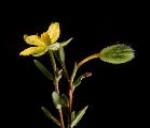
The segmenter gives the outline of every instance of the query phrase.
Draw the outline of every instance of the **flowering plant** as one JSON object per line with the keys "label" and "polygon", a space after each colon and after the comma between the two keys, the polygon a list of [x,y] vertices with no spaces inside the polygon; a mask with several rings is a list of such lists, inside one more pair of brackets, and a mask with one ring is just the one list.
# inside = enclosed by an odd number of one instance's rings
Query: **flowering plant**
{"label": "flowering plant", "polygon": [[[113,64],[120,64],[125,63],[133,59],[134,57],[134,50],[130,47],[124,44],[115,44],[111,46],[107,47],[103,49],[99,52],[86,57],[80,61],[79,62],[75,62],[73,70],[71,74],[71,76],[68,72],[65,61],[65,52],[64,48],[71,42],[73,38],[71,38],[67,40],[62,42],[58,42],[58,41],[60,34],[60,26],[58,22],[53,22],[55,23],[51,23],[47,31],[41,34],[40,36],[36,35],[24,35],[24,39],[27,44],[32,45],[32,46],[20,52],[21,57],[22,56],[27,56],[40,57],[48,53],[51,61],[51,65],[53,72],[51,73],[39,60],[35,59],[33,60],[36,67],[51,81],[53,81],[54,89],[52,93],[52,98],[55,108],[58,110],[59,118],[55,117],[48,109],[42,106],[41,108],[45,115],[57,125],[61,128],[72,128],[77,125],[82,118],[83,116],[86,112],[88,108],[88,105],[83,108],[79,111],[78,112],[73,110],[73,107],[74,93],[77,87],[81,84],[82,80],[86,78],[91,76],[92,74],[91,72],[87,72],[82,74],[78,76],[78,72],[81,67],[88,62],[94,59],[99,59],[105,62]],[[68,82],[68,88],[67,92],[62,92],[60,89],[60,83],[62,78],[66,78]]]}

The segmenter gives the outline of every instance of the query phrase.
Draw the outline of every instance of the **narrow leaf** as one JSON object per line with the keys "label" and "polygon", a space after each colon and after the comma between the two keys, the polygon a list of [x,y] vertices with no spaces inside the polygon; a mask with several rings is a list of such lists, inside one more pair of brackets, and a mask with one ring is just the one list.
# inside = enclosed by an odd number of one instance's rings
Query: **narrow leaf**
{"label": "narrow leaf", "polygon": [[73,39],[74,38],[69,38],[69,39],[60,43],[61,47],[64,47],[68,45]]}
{"label": "narrow leaf", "polygon": [[80,85],[82,80],[85,78],[92,76],[92,73],[91,72],[87,72],[81,75],[81,76],[77,78],[73,84],[74,85],[74,89]]}
{"label": "narrow leaf", "polygon": [[75,118],[75,111],[72,111],[71,116],[71,120],[72,122]]}
{"label": "narrow leaf", "polygon": [[75,63],[73,71],[71,77],[71,82],[73,82],[76,76],[78,68],[77,63]]}
{"label": "narrow leaf", "polygon": [[49,50],[49,54],[51,63],[51,66],[52,64],[54,75],[57,69],[56,63],[55,59],[54,54],[51,50]]}
{"label": "narrow leaf", "polygon": [[58,93],[54,91],[53,90],[52,96],[53,102],[55,106],[57,109],[61,109],[62,105],[61,107],[61,99]]}
{"label": "narrow leaf", "polygon": [[86,107],[85,107],[77,113],[74,119],[71,124],[71,128],[72,128],[77,125],[82,118],[86,111],[88,107],[87,105]]}
{"label": "narrow leaf", "polygon": [[63,65],[65,61],[65,52],[63,47],[62,46],[59,50],[59,55],[60,63]]}
{"label": "narrow leaf", "polygon": [[43,112],[47,117],[47,118],[51,120],[56,124],[59,126],[62,124],[58,121],[60,120],[58,120],[51,114],[49,110],[42,106],[41,108]]}
{"label": "narrow leaf", "polygon": [[78,78],[77,78],[73,84],[74,85],[74,89],[80,85],[81,84],[82,76],[82,75]]}
{"label": "narrow leaf", "polygon": [[61,68],[60,70],[56,72],[56,78],[58,82],[62,77],[62,74],[63,70]]}
{"label": "narrow leaf", "polygon": [[53,80],[53,76],[43,64],[39,61],[35,59],[33,61],[36,67],[42,72],[44,76],[48,78],[49,80]]}
{"label": "narrow leaf", "polygon": [[62,94],[61,97],[61,103],[62,107],[67,107],[69,102],[68,103],[68,99],[66,95],[64,94]]}

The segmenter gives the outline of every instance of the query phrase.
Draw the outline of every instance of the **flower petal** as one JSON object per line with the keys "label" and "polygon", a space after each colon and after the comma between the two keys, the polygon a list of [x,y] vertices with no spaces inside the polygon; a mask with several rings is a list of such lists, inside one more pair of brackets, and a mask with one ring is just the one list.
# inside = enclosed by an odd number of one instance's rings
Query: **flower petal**
{"label": "flower petal", "polygon": [[41,39],[40,37],[36,35],[32,35],[28,36],[29,35],[24,35],[24,40],[25,40],[27,44],[38,46],[44,46],[45,44]]}
{"label": "flower petal", "polygon": [[60,26],[58,22],[55,22],[53,23],[49,26],[48,31],[47,31],[51,40],[51,43],[55,43],[58,39],[60,35]]}
{"label": "flower petal", "polygon": [[32,56],[37,57],[39,57],[45,54],[48,50],[47,47],[46,49],[39,53],[32,54]]}
{"label": "flower petal", "polygon": [[41,34],[41,39],[45,44],[50,45],[50,41],[51,43],[50,38],[47,32],[45,32]]}
{"label": "flower petal", "polygon": [[21,56],[27,56],[41,53],[45,51],[46,49],[46,47],[31,47],[29,48],[28,48],[24,50],[21,52],[20,53]]}

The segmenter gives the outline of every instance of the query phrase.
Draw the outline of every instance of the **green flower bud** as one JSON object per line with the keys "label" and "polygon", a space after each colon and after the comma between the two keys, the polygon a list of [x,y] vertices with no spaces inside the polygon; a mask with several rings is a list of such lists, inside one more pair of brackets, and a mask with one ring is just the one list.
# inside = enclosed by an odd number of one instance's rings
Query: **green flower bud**
{"label": "green flower bud", "polygon": [[114,64],[120,64],[125,63],[130,61],[134,58],[135,54],[134,56],[134,50],[130,47],[124,44],[116,44],[111,46],[110,46],[103,49],[101,51],[99,54],[99,56],[102,61]]}

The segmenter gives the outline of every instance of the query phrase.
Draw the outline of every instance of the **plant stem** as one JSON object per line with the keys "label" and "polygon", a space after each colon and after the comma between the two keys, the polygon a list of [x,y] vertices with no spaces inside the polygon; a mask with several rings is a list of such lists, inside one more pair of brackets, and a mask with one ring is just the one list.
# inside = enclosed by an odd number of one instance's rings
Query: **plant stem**
{"label": "plant stem", "polygon": [[73,87],[73,83],[77,73],[80,67],[84,64],[94,59],[100,58],[99,57],[99,53],[94,53],[96,54],[93,54],[87,57],[80,61],[77,65],[77,67],[75,71],[74,70],[70,80],[69,96],[69,105],[70,113],[72,111],[73,97],[74,90]]}
{"label": "plant stem", "polygon": [[[61,107],[58,111],[59,113],[60,120],[61,126],[59,127],[64,128],[65,128],[64,121],[63,112]],[[55,90],[59,95],[60,93],[59,86],[59,82],[57,80],[55,83]]]}
{"label": "plant stem", "polygon": [[68,128],[71,128],[71,117],[73,102],[73,98],[74,92],[73,83],[75,78],[78,71],[81,66],[89,61],[91,61],[91,60],[99,58],[99,53],[94,53],[96,54],[93,54],[85,58],[78,63],[76,68],[74,68],[73,72],[70,79],[69,86],[69,93],[68,91],[69,99],[69,115],[70,113],[69,117]]}
{"label": "plant stem", "polygon": [[[69,92],[69,108],[70,112],[72,112],[72,108],[73,100],[73,91],[72,87],[70,87]],[[70,86],[72,86],[71,84]]]}
{"label": "plant stem", "polygon": [[99,58],[99,53],[94,53],[96,54],[93,54],[87,57],[82,60],[77,64],[78,68],[78,70],[81,66],[89,61],[91,61],[91,60]]}
{"label": "plant stem", "polygon": [[56,73],[57,67],[56,63],[53,52],[50,50],[49,49],[49,54],[51,61],[51,62],[53,69],[55,77],[56,77]]}
{"label": "plant stem", "polygon": [[[49,51],[49,57],[50,55],[52,65],[55,78],[54,82],[55,90],[59,95],[60,93],[59,84],[59,80],[58,82],[56,74],[57,70],[57,67],[54,55],[52,51]],[[64,121],[63,112],[61,107],[58,111],[60,119],[61,126],[59,127],[64,128],[65,128]]]}
{"label": "plant stem", "polygon": [[64,122],[63,113],[62,109],[59,109],[59,113],[61,125],[61,128],[65,128]]}
{"label": "plant stem", "polygon": [[68,82],[70,81],[68,72],[65,64],[61,67],[63,67],[64,73]]}
{"label": "plant stem", "polygon": [[67,70],[65,62],[61,62],[61,66],[63,70],[64,74],[64,75],[69,83],[70,80],[68,70]]}
{"label": "plant stem", "polygon": [[71,115],[72,111],[73,97],[73,91],[71,86],[73,85],[70,85],[68,93],[69,97],[69,109],[68,122],[68,128],[71,128]]}

